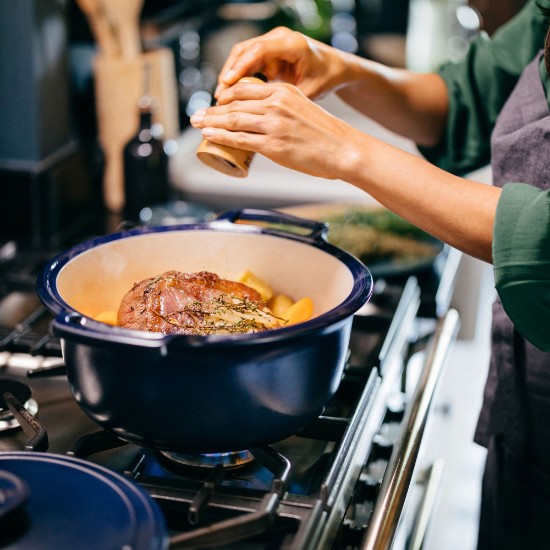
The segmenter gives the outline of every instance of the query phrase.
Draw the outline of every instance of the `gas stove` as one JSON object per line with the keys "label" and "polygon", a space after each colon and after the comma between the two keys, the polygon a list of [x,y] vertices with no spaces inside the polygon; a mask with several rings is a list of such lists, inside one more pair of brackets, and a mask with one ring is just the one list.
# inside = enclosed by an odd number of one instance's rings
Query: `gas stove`
{"label": "gas stove", "polygon": [[426,423],[438,382],[458,331],[459,318],[449,306],[461,253],[446,248],[430,270],[375,281],[373,298],[355,315],[346,366],[338,391],[320,416],[292,437],[272,445],[230,453],[191,455],[160,452],[130,444],[101,429],[81,411],[70,391],[65,374],[60,342],[50,332],[51,316],[37,298],[34,288],[37,272],[52,253],[19,250],[15,242],[6,242],[0,249],[0,397],[0,455],[5,452],[44,453],[74,457],[116,472],[142,488],[159,506],[168,530],[170,548],[306,549],[399,548],[399,539],[416,540],[424,533],[425,498],[411,497]]}

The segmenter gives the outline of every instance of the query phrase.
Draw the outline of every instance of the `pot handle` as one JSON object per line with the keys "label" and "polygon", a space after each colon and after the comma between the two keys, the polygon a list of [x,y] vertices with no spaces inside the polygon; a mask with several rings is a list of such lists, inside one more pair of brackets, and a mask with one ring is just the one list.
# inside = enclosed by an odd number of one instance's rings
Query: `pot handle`
{"label": "pot handle", "polygon": [[171,337],[160,333],[140,331],[131,331],[117,327],[108,326],[83,316],[75,312],[62,312],[55,317],[52,323],[53,333],[61,338],[82,343],[91,343],[96,344],[99,340],[103,346],[114,345],[112,346],[129,345],[136,347],[151,349],[157,349],[163,354],[166,349],[166,344],[170,341]]}
{"label": "pot handle", "polygon": [[232,223],[236,223],[240,220],[259,221],[287,225],[292,225],[311,230],[307,237],[317,241],[321,240],[326,241],[329,227],[328,223],[298,217],[283,212],[261,209],[246,209],[229,211],[222,213],[217,217],[216,221],[228,221]]}

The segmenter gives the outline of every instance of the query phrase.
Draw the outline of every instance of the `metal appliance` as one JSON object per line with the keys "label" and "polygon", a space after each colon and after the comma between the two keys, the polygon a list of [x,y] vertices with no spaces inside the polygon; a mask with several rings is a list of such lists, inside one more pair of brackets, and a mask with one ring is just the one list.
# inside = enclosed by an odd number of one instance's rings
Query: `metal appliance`
{"label": "metal appliance", "polygon": [[[49,332],[51,317],[36,297],[35,281],[38,270],[51,253],[24,250],[11,240],[0,246],[0,393],[10,392],[13,382],[25,384],[19,407],[9,406],[0,414],[0,451],[46,452],[74,456],[120,473],[146,490],[160,506],[170,533],[170,548],[307,549],[352,549],[419,548],[426,534],[436,484],[441,478],[441,465],[422,455],[424,431],[436,390],[458,330],[459,315],[449,306],[461,254],[453,249],[445,249],[432,268],[407,276],[376,280],[373,299],[354,317],[348,360],[338,392],[322,414],[299,433],[275,444],[234,454],[182,455],[158,452],[128,444],[102,430],[80,410],[70,392],[64,372],[59,341]],[[421,369],[410,367],[420,359]]]}
{"label": "metal appliance", "polygon": [[0,237],[5,238],[18,238],[39,247],[58,247],[60,234],[74,234],[91,225],[101,206],[101,192],[95,172],[97,164],[94,150],[85,148],[77,135],[71,110],[72,98],[69,69],[68,36],[64,3],[57,0],[26,0],[22,2],[0,4],[0,71],[3,76],[0,82],[0,110],[3,114],[0,129],[0,177],[4,208],[0,220]]}

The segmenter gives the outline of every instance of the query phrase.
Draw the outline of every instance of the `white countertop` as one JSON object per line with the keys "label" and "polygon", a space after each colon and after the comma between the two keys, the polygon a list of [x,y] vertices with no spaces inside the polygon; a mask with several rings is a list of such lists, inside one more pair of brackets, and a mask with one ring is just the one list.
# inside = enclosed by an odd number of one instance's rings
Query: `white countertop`
{"label": "white countertop", "polygon": [[[280,166],[260,155],[256,155],[253,161],[247,178],[239,179],[224,175],[206,166],[195,157],[196,149],[201,140],[200,131],[190,127],[186,129],[178,140],[178,149],[176,154],[171,157],[170,174],[174,186],[186,195],[215,205],[219,201],[237,203],[243,200],[243,206],[285,205],[295,203],[332,201],[343,202],[354,201],[373,202],[372,198],[364,192],[340,180],[328,180],[300,173]],[[348,106],[334,94],[318,102],[323,108],[357,128],[391,144],[418,155],[415,145],[410,141],[390,132]]]}

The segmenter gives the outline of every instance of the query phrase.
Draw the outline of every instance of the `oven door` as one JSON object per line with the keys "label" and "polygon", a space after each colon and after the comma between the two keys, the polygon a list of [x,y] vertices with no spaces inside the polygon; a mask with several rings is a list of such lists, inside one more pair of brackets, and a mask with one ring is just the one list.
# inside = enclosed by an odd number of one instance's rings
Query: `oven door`
{"label": "oven door", "polygon": [[451,309],[438,322],[434,336],[427,349],[418,381],[410,399],[400,436],[393,449],[376,503],[361,545],[361,550],[385,550],[418,549],[422,547],[429,525],[431,513],[437,500],[438,490],[443,476],[444,464],[439,458],[426,465],[420,458],[422,443],[426,425],[438,384],[457,336],[460,324],[458,313]]}

